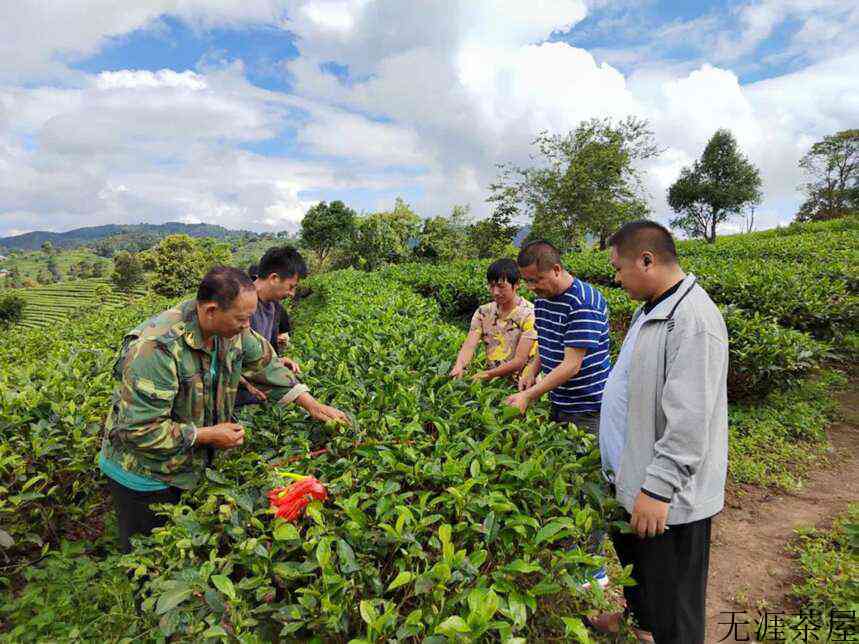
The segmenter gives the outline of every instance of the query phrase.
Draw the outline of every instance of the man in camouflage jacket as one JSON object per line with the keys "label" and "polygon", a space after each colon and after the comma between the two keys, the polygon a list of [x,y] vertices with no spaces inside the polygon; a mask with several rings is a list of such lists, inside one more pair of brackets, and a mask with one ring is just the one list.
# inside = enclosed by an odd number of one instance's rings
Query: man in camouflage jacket
{"label": "man in camouflage jacket", "polygon": [[148,508],[152,503],[177,502],[181,491],[195,487],[215,448],[228,449],[243,444],[244,429],[231,421],[239,381],[243,377],[264,392],[270,402],[300,404],[314,419],[347,423],[344,413],[316,401],[290,368],[284,366],[268,342],[250,328],[250,318],[257,305],[257,294],[249,277],[237,269],[218,266],[203,278],[196,300],[187,301],[148,320],[126,335],[113,374],[117,382],[99,460],[102,471],[107,475],[118,513],[121,545],[128,551],[130,535],[149,532],[163,521]]}

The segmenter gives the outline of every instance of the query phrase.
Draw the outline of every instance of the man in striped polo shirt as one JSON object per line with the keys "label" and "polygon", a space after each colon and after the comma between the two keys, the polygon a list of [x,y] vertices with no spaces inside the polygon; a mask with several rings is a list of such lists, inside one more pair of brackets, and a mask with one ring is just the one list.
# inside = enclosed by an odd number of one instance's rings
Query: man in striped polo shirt
{"label": "man in striped polo shirt", "polygon": [[[529,404],[549,392],[552,421],[571,422],[597,436],[599,425],[599,414],[603,390],[610,371],[608,310],[605,298],[595,287],[574,277],[563,268],[558,250],[550,242],[539,240],[523,246],[518,257],[518,264],[527,285],[538,297],[535,303],[535,318],[538,337],[538,359],[524,370],[519,382],[519,393],[509,397],[507,402],[524,412]],[[536,375],[540,370],[545,375],[541,382],[536,382]]]}
{"label": "man in striped polo shirt", "polygon": [[[519,381],[519,393],[509,397],[506,402],[524,412],[529,404],[549,392],[552,421],[573,424],[597,437],[599,430],[602,393],[610,372],[608,307],[604,296],[593,286],[574,277],[562,267],[559,251],[550,242],[539,240],[528,244],[521,249],[517,262],[526,284],[538,297],[535,302],[535,322],[538,338],[538,354],[536,360],[524,369]],[[596,530],[591,536],[589,553],[603,556],[604,533]],[[605,567],[587,572],[587,577],[604,589],[609,584]],[[541,370],[545,377],[536,383],[536,375]],[[589,587],[592,581],[585,581],[581,587]]]}

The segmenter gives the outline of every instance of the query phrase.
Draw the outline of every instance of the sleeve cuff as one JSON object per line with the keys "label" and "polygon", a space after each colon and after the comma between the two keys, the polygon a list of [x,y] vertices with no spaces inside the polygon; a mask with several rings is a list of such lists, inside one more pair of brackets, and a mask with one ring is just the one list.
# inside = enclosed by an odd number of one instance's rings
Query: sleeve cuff
{"label": "sleeve cuff", "polygon": [[304,384],[298,383],[289,390],[278,402],[280,404],[289,404],[295,401],[301,394],[309,392],[309,388]]}
{"label": "sleeve cuff", "polygon": [[642,484],[642,491],[651,496],[660,500],[667,499],[667,503],[674,496],[675,490],[671,484],[649,473]]}
{"label": "sleeve cuff", "polygon": [[664,503],[670,503],[672,498],[667,497],[654,493],[643,487],[642,486],[641,492],[650,497],[656,500],[660,501]]}
{"label": "sleeve cuff", "polygon": [[184,451],[189,451],[196,445],[197,429],[195,425],[189,423],[180,425],[180,431],[182,439],[182,447]]}

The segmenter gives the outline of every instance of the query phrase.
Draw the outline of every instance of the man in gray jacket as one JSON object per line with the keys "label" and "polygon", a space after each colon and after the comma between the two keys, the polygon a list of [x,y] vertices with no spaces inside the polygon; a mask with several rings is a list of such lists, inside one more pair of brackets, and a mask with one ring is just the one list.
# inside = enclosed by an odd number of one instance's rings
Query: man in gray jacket
{"label": "man in gray jacket", "polygon": [[[614,532],[612,539],[622,566],[633,564],[632,575],[638,585],[624,588],[628,609],[639,625],[639,640],[683,644],[704,643],[705,597],[708,572],[711,518],[723,508],[728,446],[727,401],[728,336],[723,316],[693,275],[685,275],[677,261],[675,244],[669,231],[654,221],[639,221],[626,224],[610,238],[611,260],[618,281],[633,299],[644,302],[635,313],[603,395],[599,436],[603,468],[627,514],[633,533]],[[598,628],[615,630],[622,615],[603,615],[593,623]]]}

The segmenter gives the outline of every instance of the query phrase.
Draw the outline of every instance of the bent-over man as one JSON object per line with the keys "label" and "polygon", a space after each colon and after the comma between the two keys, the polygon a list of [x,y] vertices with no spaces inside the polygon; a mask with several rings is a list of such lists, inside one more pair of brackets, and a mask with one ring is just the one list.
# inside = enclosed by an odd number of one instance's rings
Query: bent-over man
{"label": "bent-over man", "polygon": [[195,300],[187,301],[144,322],[125,336],[113,373],[116,384],[99,460],[100,468],[107,477],[118,516],[121,547],[128,552],[132,534],[147,534],[165,521],[151,510],[150,504],[177,502],[182,490],[193,489],[206,465],[211,465],[214,449],[230,449],[243,445],[244,427],[231,421],[239,379],[244,378],[266,393],[269,399],[280,404],[297,403],[317,420],[349,423],[341,411],[318,402],[275,354],[269,342],[250,329],[250,319],[257,307],[257,293],[247,274],[231,267],[214,267],[202,280]]}

